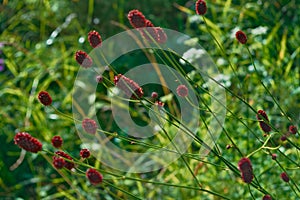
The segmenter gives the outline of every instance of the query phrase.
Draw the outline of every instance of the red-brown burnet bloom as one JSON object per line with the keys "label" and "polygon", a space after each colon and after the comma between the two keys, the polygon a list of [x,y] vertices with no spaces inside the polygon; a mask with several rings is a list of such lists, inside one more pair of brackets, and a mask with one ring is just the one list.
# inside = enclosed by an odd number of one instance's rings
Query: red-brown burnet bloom
{"label": "red-brown burnet bloom", "polygon": [[246,35],[243,31],[240,30],[236,32],[235,36],[238,41],[242,44],[246,44],[247,40],[247,36]]}
{"label": "red-brown burnet bloom", "polygon": [[98,83],[102,83],[103,81],[103,76],[102,75],[98,75],[97,77],[96,75],[96,80]]}
{"label": "red-brown burnet bloom", "polygon": [[54,136],[51,141],[53,146],[56,148],[60,148],[62,145],[63,141],[61,137],[59,136]]}
{"label": "red-brown burnet bloom", "polygon": [[54,167],[57,169],[60,169],[64,167],[66,163],[66,161],[62,158],[57,156],[53,156],[53,162],[52,162]]}
{"label": "red-brown burnet bloom", "polygon": [[253,175],[253,171],[251,162],[249,158],[243,157],[245,158],[240,159],[240,161],[238,163],[238,167],[241,173],[242,178],[245,183],[251,183],[254,177]]}
{"label": "red-brown burnet bloom", "polygon": [[89,168],[86,172],[86,176],[90,182],[91,184],[96,185],[102,182],[103,178],[102,174],[96,170],[91,168]]}
{"label": "red-brown burnet bloom", "polygon": [[144,94],[142,89],[137,83],[121,74],[118,74],[118,75],[114,77],[114,81],[115,85],[125,93],[128,98],[137,99],[137,97],[140,98],[142,98]]}
{"label": "red-brown burnet bloom", "polygon": [[287,139],[287,135],[282,135],[280,139],[282,141],[286,141]]}
{"label": "red-brown burnet bloom", "polygon": [[33,137],[28,133],[24,132],[20,132],[16,134],[14,138],[14,143],[20,147],[21,148],[25,150],[33,153],[37,153],[37,152],[42,150],[42,143],[37,139]]}
{"label": "red-brown burnet bloom", "polygon": [[159,101],[155,101],[155,105],[159,107],[160,108],[164,106],[164,102]]}
{"label": "red-brown burnet bloom", "polygon": [[293,134],[296,134],[297,132],[297,127],[293,125],[290,125],[289,128],[289,132]]}
{"label": "red-brown burnet bloom", "polygon": [[80,154],[80,155],[82,158],[86,158],[90,157],[90,151],[87,149],[81,149]]}
{"label": "red-brown burnet bloom", "polygon": [[206,3],[204,0],[198,0],[196,3],[195,7],[196,11],[197,14],[199,15],[203,15],[207,12],[207,8]]}
{"label": "red-brown burnet bloom", "polygon": [[97,31],[93,30],[94,31],[90,31],[88,34],[88,40],[90,44],[93,48],[95,48],[99,46],[101,46],[102,42],[101,36],[100,35]]}
{"label": "red-brown burnet bloom", "polygon": [[159,36],[158,35],[155,27],[148,27],[144,29],[141,29],[139,30],[141,34],[146,40],[150,42],[156,41],[160,40],[158,38]]}
{"label": "red-brown burnet bloom", "polygon": [[166,43],[167,39],[167,36],[163,29],[160,27],[156,27],[155,30],[156,30],[157,38],[157,42],[161,44]]}
{"label": "red-brown burnet bloom", "polygon": [[276,160],[277,158],[277,154],[272,154],[271,156],[273,160]]}
{"label": "red-brown burnet bloom", "polygon": [[285,182],[289,182],[290,179],[289,178],[287,174],[287,173],[284,172],[280,174],[281,179]]}
{"label": "red-brown burnet bloom", "polygon": [[38,98],[41,103],[46,106],[47,106],[51,105],[52,101],[52,99],[49,93],[45,91],[42,91],[38,93]]}
{"label": "red-brown burnet bloom", "polygon": [[158,93],[157,92],[152,92],[151,97],[151,98],[156,99],[158,97]]}
{"label": "red-brown burnet bloom", "polygon": [[269,195],[264,195],[263,199],[261,200],[272,200],[271,196]]}
{"label": "red-brown burnet bloom", "polygon": [[82,126],[84,130],[88,133],[93,134],[95,134],[97,130],[97,125],[95,121],[91,119],[87,118],[82,121]]}
{"label": "red-brown burnet bloom", "polygon": [[75,58],[79,65],[80,64],[82,67],[87,68],[88,68],[92,66],[93,62],[91,57],[86,53],[84,51],[78,50],[75,54]]}
{"label": "red-brown burnet bloom", "polygon": [[130,23],[134,28],[141,28],[146,26],[146,19],[145,17],[140,11],[136,10],[131,10],[128,14],[128,16],[127,16]]}
{"label": "red-brown burnet bloom", "polygon": [[[68,159],[69,160],[73,160],[71,156],[66,153],[62,151],[58,151],[54,153],[60,156]],[[70,170],[75,166],[73,162],[69,161],[64,160],[66,161],[65,162],[64,167]]]}
{"label": "red-brown burnet bloom", "polygon": [[178,96],[183,97],[189,96],[188,95],[188,88],[184,85],[179,85],[176,90],[176,91],[178,95]]}
{"label": "red-brown burnet bloom", "polygon": [[265,111],[261,110],[258,110],[256,117],[259,121],[260,119],[259,123],[260,127],[265,133],[269,133],[271,131],[271,127],[265,122],[268,122],[269,124],[269,120],[267,115]]}

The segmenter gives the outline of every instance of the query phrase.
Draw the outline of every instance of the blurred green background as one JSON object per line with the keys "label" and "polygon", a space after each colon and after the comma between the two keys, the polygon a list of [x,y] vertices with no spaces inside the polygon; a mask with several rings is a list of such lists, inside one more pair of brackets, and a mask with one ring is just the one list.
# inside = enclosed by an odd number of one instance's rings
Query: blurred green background
{"label": "blurred green background", "polygon": [[[194,1],[149,0],[113,0],[109,1],[93,0],[65,0],[57,1],[35,0],[5,0],[0,2],[0,100],[1,104],[0,137],[0,199],[76,199],[79,193],[86,199],[100,198],[107,199],[132,199],[125,194],[110,187],[99,190],[87,187],[85,177],[72,176],[65,172],[61,175],[56,172],[43,156],[27,153],[22,164],[12,172],[9,168],[19,158],[20,150],[13,142],[14,134],[20,131],[27,131],[44,143],[44,148],[54,151],[50,141],[53,135],[61,135],[64,140],[64,147],[68,153],[78,157],[81,143],[72,122],[58,117],[52,109],[40,105],[36,98],[38,91],[47,90],[53,97],[54,106],[66,114],[72,114],[72,88],[79,67],[74,58],[74,53],[79,49],[89,52],[91,49],[87,40],[87,33],[91,30],[97,30],[104,40],[124,30],[111,21],[118,22],[130,27],[127,17],[128,10],[138,9],[157,26],[177,30],[197,39],[200,45],[204,47],[227,78],[229,89],[236,93],[240,92],[237,86],[237,80],[244,83],[243,93],[247,95],[249,101],[256,109],[263,108],[269,113],[272,124],[284,132],[290,123],[280,115],[282,114],[270,96],[266,94],[258,79],[249,79],[253,71],[247,51],[234,40],[234,32],[241,28],[248,36],[248,43],[259,71],[270,91],[290,117],[299,125],[300,115],[300,25],[300,13],[299,0],[289,0],[254,1],[246,0],[215,0],[207,1],[208,11],[206,15],[211,32],[222,44],[229,58],[236,68],[238,79],[234,78],[231,69],[206,29],[201,18],[194,13]],[[145,186],[138,182],[121,180],[113,182],[122,188],[146,199],[219,199],[199,192],[150,184]],[[232,174],[214,168],[210,169],[204,168],[199,177],[209,188],[234,199],[249,199],[248,188],[235,179]],[[294,193],[278,179],[280,171],[273,167],[272,161],[266,159],[263,154],[255,156],[254,167],[262,180],[271,180],[267,173],[275,180],[268,187],[268,182],[262,183],[272,192],[283,186],[283,191],[274,192],[279,199],[297,199]],[[225,127],[246,154],[256,149],[259,143],[246,133],[246,128],[228,118]],[[170,166],[162,176],[161,181],[167,180],[175,184],[190,184],[184,164]],[[249,109],[237,99],[228,94],[229,109],[243,117],[255,119],[255,115],[249,113]],[[236,164],[240,156],[235,151],[223,155]],[[282,144],[291,158],[299,161],[299,155],[293,155],[294,151],[287,145]],[[224,150],[229,141],[222,135],[219,141],[220,148]],[[250,122],[249,126],[261,134],[255,123]],[[298,183],[299,171],[295,169],[292,173]],[[161,172],[154,172],[142,176],[151,178]],[[127,65],[135,65],[140,60],[128,60]],[[189,164],[194,168],[198,163],[192,159]],[[209,162],[219,163],[216,158],[210,157]],[[99,162],[91,159],[91,163],[99,167]],[[72,183],[72,187],[66,183],[66,178]],[[295,142],[299,146],[299,136]],[[253,192],[259,198],[261,194]]]}

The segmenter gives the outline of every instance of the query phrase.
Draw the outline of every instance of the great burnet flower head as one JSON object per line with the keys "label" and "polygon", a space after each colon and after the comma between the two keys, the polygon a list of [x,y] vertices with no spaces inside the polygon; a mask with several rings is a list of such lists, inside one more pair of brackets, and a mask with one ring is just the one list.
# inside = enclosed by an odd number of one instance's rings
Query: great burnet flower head
{"label": "great burnet flower head", "polygon": [[188,95],[188,88],[184,85],[179,85],[176,90],[176,91],[178,95],[178,96],[183,97],[189,96]]}
{"label": "great burnet flower head", "polygon": [[95,121],[91,119],[87,118],[82,121],[82,126],[84,130],[88,133],[93,134],[95,134],[97,130],[97,125]]}
{"label": "great burnet flower head", "polygon": [[91,184],[96,185],[102,182],[103,178],[102,174],[96,170],[92,168],[89,168],[86,172],[86,177],[87,177]]}
{"label": "great burnet flower head", "polygon": [[47,106],[51,105],[52,101],[52,99],[49,93],[45,91],[42,91],[38,93],[38,98],[40,102],[41,103],[46,106]]}
{"label": "great burnet flower head", "polygon": [[269,133],[271,131],[271,127],[265,122],[268,122],[269,124],[269,120],[267,115],[265,111],[263,110],[258,110],[257,114],[256,116],[259,121],[260,119],[259,123],[260,127],[265,133]]}
{"label": "great burnet flower head", "polygon": [[92,66],[93,62],[91,57],[86,53],[84,51],[78,50],[75,54],[75,59],[78,63],[80,65],[85,68],[88,68]]}
{"label": "great burnet flower head", "polygon": [[289,128],[289,132],[293,134],[296,134],[297,132],[297,127],[293,125],[290,125]]}
{"label": "great burnet flower head", "polygon": [[[55,154],[68,159],[69,160],[73,160],[71,156],[66,153],[62,151],[58,151],[56,152],[55,153]],[[70,170],[75,166],[73,162],[69,161],[66,161],[65,159],[64,167]],[[54,155],[53,160],[55,157]]]}
{"label": "great burnet flower head", "polygon": [[54,136],[51,141],[52,145],[56,148],[60,148],[62,145],[63,141],[61,137],[59,136]]}
{"label": "great burnet flower head", "polygon": [[157,42],[161,44],[166,43],[167,39],[167,36],[163,29],[160,27],[156,27],[155,30],[157,35],[156,38],[157,38]]}
{"label": "great burnet flower head", "polygon": [[152,92],[151,97],[151,98],[156,99],[158,97],[158,93],[157,92]]}
{"label": "great burnet flower head", "polygon": [[81,149],[80,154],[80,155],[82,158],[86,158],[90,157],[90,151],[87,149]]}
{"label": "great burnet flower head", "polygon": [[137,99],[137,97],[140,98],[142,98],[144,94],[142,89],[137,83],[121,74],[118,74],[118,75],[114,77],[114,82],[117,87],[123,91],[128,98]]}
{"label": "great burnet flower head", "polygon": [[130,23],[134,28],[140,28],[145,27],[147,22],[146,23],[146,19],[145,17],[140,11],[136,10],[131,10],[128,14],[128,16],[127,16]]}
{"label": "great burnet flower head", "polygon": [[238,41],[242,44],[246,44],[247,40],[247,36],[246,35],[243,31],[240,30],[236,32],[235,36]]}
{"label": "great burnet flower head", "polygon": [[52,160],[53,158],[53,161],[52,162],[54,167],[57,169],[60,169],[64,167],[66,163],[64,159],[60,157],[56,156],[53,156]]}
{"label": "great burnet flower head", "polygon": [[42,143],[37,139],[33,137],[28,133],[24,132],[20,132],[16,134],[14,138],[14,143],[20,147],[21,148],[25,150],[33,153],[37,153],[37,152],[42,150]]}
{"label": "great burnet flower head", "polygon": [[88,34],[88,40],[90,44],[93,48],[95,48],[99,46],[101,46],[102,42],[101,36],[100,35],[97,31],[93,30],[94,31],[90,31]]}
{"label": "great burnet flower head", "polygon": [[280,174],[281,179],[285,182],[289,182],[290,179],[289,178],[287,174],[287,173],[284,172]]}
{"label": "great burnet flower head", "polygon": [[272,200],[271,196],[269,195],[264,195],[263,199],[261,200]]}
{"label": "great burnet flower head", "polygon": [[102,75],[98,75],[97,77],[96,75],[96,80],[98,83],[102,83],[103,81],[103,76]]}
{"label": "great burnet flower head", "polygon": [[207,12],[207,8],[206,3],[204,0],[198,0],[196,3],[195,7],[196,11],[197,14],[199,15],[203,15]]}
{"label": "great burnet flower head", "polygon": [[245,183],[251,183],[253,179],[254,175],[253,176],[253,171],[251,162],[249,158],[243,157],[245,158],[240,159],[240,161],[238,163],[238,167],[241,173],[242,178]]}

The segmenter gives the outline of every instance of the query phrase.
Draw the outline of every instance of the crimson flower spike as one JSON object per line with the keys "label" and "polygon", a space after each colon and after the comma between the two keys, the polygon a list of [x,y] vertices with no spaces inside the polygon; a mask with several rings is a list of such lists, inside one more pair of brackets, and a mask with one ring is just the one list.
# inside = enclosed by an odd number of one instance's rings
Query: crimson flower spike
{"label": "crimson flower spike", "polygon": [[207,12],[207,8],[206,3],[204,0],[198,0],[196,3],[195,7],[196,11],[197,14],[199,15],[203,15]]}
{"label": "crimson flower spike", "polygon": [[42,150],[42,143],[37,139],[33,137],[28,133],[24,132],[20,132],[15,135],[14,140],[15,144],[19,146],[21,148],[25,150],[33,153],[37,153],[37,152]]}
{"label": "crimson flower spike", "polygon": [[92,59],[88,54],[83,51],[80,50],[76,52],[75,55],[75,59],[78,63],[80,65],[85,68],[89,68],[91,67],[93,63]]}
{"label": "crimson flower spike", "polygon": [[86,172],[86,176],[92,185],[96,185],[102,182],[103,178],[102,174],[96,170],[91,168],[89,168]]}
{"label": "crimson flower spike", "polygon": [[90,31],[88,34],[88,40],[90,44],[93,48],[95,48],[99,46],[101,46],[102,42],[101,36],[100,35],[97,31],[93,30],[94,31]]}
{"label": "crimson flower spike", "polygon": [[149,26],[149,22],[146,21],[146,18],[145,17],[140,11],[136,10],[131,10],[128,14],[128,16],[127,16],[130,23],[134,28],[141,28],[146,26],[146,24],[147,23],[148,23],[147,26],[148,24]]}
{"label": "crimson flower spike", "polygon": [[243,31],[239,30],[240,31],[237,31],[235,35],[237,40],[242,44],[246,44],[247,40],[247,36],[246,35]]}
{"label": "crimson flower spike", "polygon": [[137,97],[140,98],[142,98],[144,94],[142,89],[137,83],[121,74],[118,74],[118,75],[114,77],[114,81],[115,85],[125,93],[128,98],[137,99]]}
{"label": "crimson flower spike", "polygon": [[245,183],[251,183],[254,177],[253,172],[252,166],[251,162],[249,158],[244,157],[244,158],[241,159],[238,163],[238,167],[241,173],[242,178]]}
{"label": "crimson flower spike", "polygon": [[271,127],[265,122],[268,122],[269,124],[269,120],[267,115],[265,111],[263,110],[258,110],[256,117],[259,121],[260,119],[259,123],[260,127],[265,133],[269,133],[271,131]]}

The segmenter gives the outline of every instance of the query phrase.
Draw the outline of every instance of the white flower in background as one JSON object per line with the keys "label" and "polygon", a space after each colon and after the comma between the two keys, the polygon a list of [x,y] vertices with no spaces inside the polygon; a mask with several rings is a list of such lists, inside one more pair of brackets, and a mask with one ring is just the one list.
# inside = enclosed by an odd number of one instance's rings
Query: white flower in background
{"label": "white flower in background", "polygon": [[185,61],[183,59],[187,60],[190,64],[191,63],[196,60],[200,58],[201,56],[205,54],[205,50],[201,49],[192,48],[190,49],[184,53],[182,57],[184,58],[182,59],[180,59],[180,63],[183,64],[185,64]]}
{"label": "white flower in background", "polygon": [[264,26],[260,26],[256,28],[251,30],[251,34],[253,35],[257,35],[266,34],[266,33],[268,29],[268,27]]}

